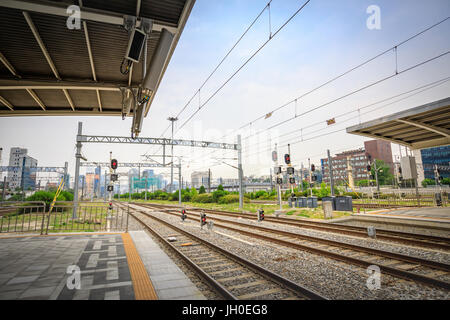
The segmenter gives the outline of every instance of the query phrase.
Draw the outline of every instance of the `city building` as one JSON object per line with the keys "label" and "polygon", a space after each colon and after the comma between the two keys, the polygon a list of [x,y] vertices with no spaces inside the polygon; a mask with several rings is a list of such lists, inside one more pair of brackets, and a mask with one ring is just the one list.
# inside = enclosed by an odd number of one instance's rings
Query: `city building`
{"label": "city building", "polygon": [[24,148],[14,147],[10,149],[9,166],[16,167],[13,171],[8,171],[7,177],[7,181],[10,189],[22,188],[22,186],[24,190],[34,189],[36,185],[36,171],[33,170],[32,167],[37,167],[37,160],[27,155],[28,150]]}
{"label": "city building", "polygon": [[[333,175],[335,183],[349,183],[348,164],[352,170],[352,177],[354,182],[369,179],[369,174],[367,171],[367,165],[374,162],[374,160],[381,160],[389,166],[393,175],[394,171],[394,165],[391,147],[391,143],[383,140],[372,140],[364,142],[364,148],[360,148],[355,150],[344,151],[332,157]],[[321,159],[321,168],[323,175],[323,181],[326,183],[330,183],[330,175],[328,167],[328,158]]]}
{"label": "city building", "polygon": [[365,141],[364,144],[365,151],[368,156],[368,159],[371,163],[374,159],[381,160],[390,167],[390,171],[393,175],[394,171],[394,166],[392,152],[391,147],[391,143],[387,141],[383,140],[372,140],[368,141]]}
{"label": "city building", "polygon": [[[437,165],[439,172],[440,176],[444,178],[450,177],[450,145],[444,146],[424,149],[420,150],[420,158],[416,156],[416,164],[418,164],[419,169],[422,167],[425,179],[435,179],[435,166]],[[422,166],[420,166],[421,162]]]}
{"label": "city building", "polygon": [[207,171],[200,171],[198,172],[193,172],[191,175],[191,181],[192,187],[197,188],[201,187],[202,185],[206,188],[208,187],[209,183],[209,179],[211,178],[212,180],[212,175],[211,177],[209,176],[209,172]]}

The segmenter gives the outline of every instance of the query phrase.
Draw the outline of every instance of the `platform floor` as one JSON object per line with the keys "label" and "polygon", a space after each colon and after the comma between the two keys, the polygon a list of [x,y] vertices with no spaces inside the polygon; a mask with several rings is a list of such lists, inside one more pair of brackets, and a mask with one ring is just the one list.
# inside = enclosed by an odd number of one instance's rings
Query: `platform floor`
{"label": "platform floor", "polygon": [[[204,299],[204,297],[177,266],[173,262],[152,240],[144,231],[127,234],[98,234],[84,233],[86,234],[40,236],[36,235],[22,236],[0,237],[0,300],[30,299],[35,300],[124,300],[147,299]],[[79,288],[72,288],[77,277],[72,270],[79,268]]]}
{"label": "platform floor", "polygon": [[441,220],[450,222],[450,207],[436,207],[434,208],[411,208],[391,210],[379,212],[373,212],[375,213],[367,212],[370,214],[396,216],[404,218],[410,218],[436,220]]}

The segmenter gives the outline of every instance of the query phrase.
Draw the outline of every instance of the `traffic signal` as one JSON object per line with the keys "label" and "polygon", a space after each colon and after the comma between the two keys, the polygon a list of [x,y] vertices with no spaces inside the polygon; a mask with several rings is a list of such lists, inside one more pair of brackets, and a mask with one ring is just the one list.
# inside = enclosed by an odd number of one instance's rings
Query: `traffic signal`
{"label": "traffic signal", "polygon": [[276,183],[280,185],[283,183],[283,179],[281,178],[277,178]]}
{"label": "traffic signal", "polygon": [[110,192],[112,192],[114,190],[114,186],[112,185],[108,185],[107,187],[107,191]]}
{"label": "traffic signal", "polygon": [[291,162],[290,155],[289,154],[285,154],[284,159],[285,159],[285,163],[289,165]]}
{"label": "traffic signal", "polygon": [[295,184],[295,178],[294,177],[290,177],[289,179],[289,183],[291,184]]}
{"label": "traffic signal", "polygon": [[109,208],[107,209],[112,210],[113,209],[112,206],[112,202],[109,202]]}
{"label": "traffic signal", "polygon": [[111,174],[111,181],[117,181],[118,179],[118,174]]}
{"label": "traffic signal", "polygon": [[112,159],[111,162],[111,168],[114,170],[116,170],[118,166],[118,163],[116,159]]}
{"label": "traffic signal", "polygon": [[183,222],[186,218],[186,211],[184,208],[181,213],[182,213],[181,218]]}
{"label": "traffic signal", "polygon": [[317,181],[317,176],[316,175],[312,175],[311,177],[312,181]]}
{"label": "traffic signal", "polygon": [[277,167],[275,167],[275,174],[281,174],[282,170],[283,169],[279,166]]}
{"label": "traffic signal", "polygon": [[290,174],[294,174],[294,167],[288,167],[287,169],[287,173]]}
{"label": "traffic signal", "polygon": [[201,227],[206,224],[206,215],[205,213],[201,213]]}
{"label": "traffic signal", "polygon": [[[371,170],[371,166],[369,165],[367,165],[367,172],[370,172]],[[401,170],[400,169],[400,171],[401,171]]]}
{"label": "traffic signal", "polygon": [[311,166],[311,171],[314,172],[315,170],[315,166],[313,163]]}
{"label": "traffic signal", "polygon": [[258,221],[263,221],[264,219],[264,211],[263,209],[259,209],[258,212]]}

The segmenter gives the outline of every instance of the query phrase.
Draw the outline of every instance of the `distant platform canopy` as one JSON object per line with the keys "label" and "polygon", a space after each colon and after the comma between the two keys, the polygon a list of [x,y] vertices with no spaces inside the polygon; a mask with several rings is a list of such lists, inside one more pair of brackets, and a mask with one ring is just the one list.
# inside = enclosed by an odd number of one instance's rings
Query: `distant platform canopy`
{"label": "distant platform canopy", "polygon": [[376,139],[386,140],[391,142],[409,147],[411,149],[421,149],[446,145],[450,145],[450,97],[413,108],[358,125],[353,126],[346,129],[347,133],[359,135]]}
{"label": "distant platform canopy", "polygon": [[[124,103],[124,92],[129,93],[142,85],[144,81],[143,73],[150,74],[150,81],[153,85],[144,96],[146,100],[143,115],[147,115],[155,94],[176,46],[194,4],[196,0],[68,0],[50,1],[28,0],[0,0],[0,116],[87,116],[91,115],[102,116],[123,115]],[[134,28],[146,28],[147,42],[143,47],[139,63],[134,63],[128,74],[121,74],[120,69],[126,53],[131,33]],[[129,108],[125,115],[132,116],[135,109]],[[169,39],[163,46],[159,45],[163,38]],[[78,7],[80,11],[73,11]]]}

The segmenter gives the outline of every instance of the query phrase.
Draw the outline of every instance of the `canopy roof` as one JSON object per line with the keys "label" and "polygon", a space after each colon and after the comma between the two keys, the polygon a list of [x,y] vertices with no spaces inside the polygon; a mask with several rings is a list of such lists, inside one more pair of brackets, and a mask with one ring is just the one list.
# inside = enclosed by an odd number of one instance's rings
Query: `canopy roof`
{"label": "canopy roof", "polygon": [[413,108],[361,124],[350,127],[346,129],[347,133],[359,135],[377,139],[382,139],[414,149],[420,149],[441,146],[450,144],[450,97]]}
{"label": "canopy roof", "polygon": [[[61,115],[65,116],[108,115],[122,115],[122,100],[121,87],[136,87],[142,83],[142,55],[139,63],[135,63],[129,75],[123,75],[119,70],[128,45],[129,33],[124,26],[127,21],[135,18],[137,27],[143,22],[142,18],[151,19],[152,27],[147,43],[147,65],[149,65],[159,42],[162,29],[166,29],[175,36],[162,68],[157,76],[159,84],[194,4],[196,0],[95,0],[31,1],[1,0],[0,6],[0,116],[38,116]],[[81,9],[81,29],[71,29],[66,26],[69,14],[66,9],[71,5],[78,5]],[[154,97],[153,91],[145,112],[146,116]]]}

